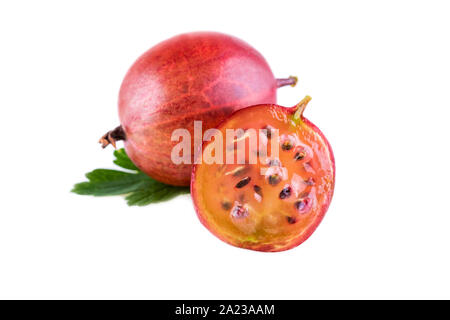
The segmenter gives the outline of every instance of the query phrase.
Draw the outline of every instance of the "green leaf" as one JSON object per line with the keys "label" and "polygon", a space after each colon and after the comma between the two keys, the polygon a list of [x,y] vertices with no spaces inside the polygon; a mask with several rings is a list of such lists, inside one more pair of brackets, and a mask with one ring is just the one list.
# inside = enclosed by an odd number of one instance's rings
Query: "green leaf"
{"label": "green leaf", "polygon": [[155,180],[146,175],[137,168],[131,161],[126,154],[124,149],[114,151],[115,158],[114,163],[121,167],[136,172],[129,172],[107,169],[96,169],[86,174],[88,181],[76,184],[72,190],[72,192],[82,195],[104,196],[121,195],[127,195],[126,199],[129,206],[144,206],[153,203],[166,201],[179,195],[189,193],[189,187],[178,187],[165,184]]}
{"label": "green leaf", "polygon": [[122,148],[123,149],[115,150],[114,152],[114,156],[117,158],[113,162],[117,165],[123,168],[135,171],[139,171],[139,170],[129,158],[126,153],[124,149]]}
{"label": "green leaf", "polygon": [[134,174],[121,171],[102,169],[97,169],[86,174],[89,181],[76,184],[72,192],[83,195],[105,196],[125,194],[129,193],[138,189],[143,185],[143,182],[146,177],[143,173]]}
{"label": "green leaf", "polygon": [[132,206],[134,205],[139,206],[143,206],[147,205],[151,203],[155,203],[169,200],[181,194],[189,193],[189,188],[185,187],[177,187],[165,185],[157,188],[153,188],[145,189],[147,188],[142,188],[128,195],[126,198],[128,205]]}

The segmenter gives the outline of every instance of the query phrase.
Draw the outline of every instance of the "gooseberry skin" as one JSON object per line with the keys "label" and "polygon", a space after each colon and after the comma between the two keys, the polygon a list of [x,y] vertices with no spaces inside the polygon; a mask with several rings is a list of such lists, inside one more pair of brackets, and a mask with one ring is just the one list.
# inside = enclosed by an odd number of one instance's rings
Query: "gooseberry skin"
{"label": "gooseberry skin", "polygon": [[[233,187],[234,179],[225,172],[233,169],[233,165],[217,165],[226,168],[223,175],[213,165],[197,164],[193,167],[191,183],[191,193],[197,215],[202,224],[217,237],[227,243],[240,248],[266,252],[276,252],[292,249],[307,240],[316,229],[327,212],[333,196],[335,179],[335,160],[330,144],[321,131],[300,113],[300,117],[296,119],[295,114],[299,106],[288,108],[272,104],[254,106],[235,112],[217,128],[222,131],[232,128],[238,128],[243,124],[252,129],[264,128],[267,123],[280,130],[280,135],[287,132],[294,134],[299,138],[298,144],[308,150],[308,156],[304,158],[305,162],[295,159],[296,149],[282,150],[282,139],[278,140],[282,165],[288,168],[288,176],[283,183],[272,185],[259,175],[260,168],[266,166],[261,158],[259,164],[250,164],[250,168],[247,172],[263,199],[255,201],[248,195],[252,193],[252,182],[243,197],[238,195],[244,188],[237,190]],[[247,221],[233,224],[233,218],[227,213],[227,208],[218,209],[214,202],[225,197],[230,201],[241,198],[246,200],[238,205],[248,208]],[[300,192],[295,192],[294,176],[301,177],[302,185]],[[281,192],[286,189],[286,183],[290,186],[289,197]],[[265,229],[267,217],[270,223],[270,230]],[[309,170],[301,169],[301,164],[309,166]],[[305,201],[302,206],[298,206],[299,201]],[[304,99],[304,107],[310,98]],[[209,179],[213,173],[216,179]],[[205,141],[204,146],[210,143]]]}
{"label": "gooseberry skin", "polygon": [[155,179],[171,185],[184,186],[189,185],[191,174],[191,164],[174,164],[171,158],[172,148],[180,141],[171,141],[171,134],[175,129],[184,128],[191,132],[191,154],[194,155],[194,145],[193,122],[201,119],[203,131],[215,127],[228,116],[240,108],[261,103],[276,103],[277,82],[269,66],[261,54],[244,42],[234,37],[214,32],[197,32],[176,36],[160,43],[143,54],[130,68],[123,81],[119,95],[119,118],[126,137],[124,144],[127,153],[136,166]]}

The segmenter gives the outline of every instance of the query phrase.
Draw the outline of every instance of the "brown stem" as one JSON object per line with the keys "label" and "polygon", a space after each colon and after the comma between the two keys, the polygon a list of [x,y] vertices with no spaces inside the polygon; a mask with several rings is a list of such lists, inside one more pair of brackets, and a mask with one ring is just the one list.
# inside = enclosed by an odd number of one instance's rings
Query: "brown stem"
{"label": "brown stem", "polygon": [[288,78],[280,79],[276,79],[276,83],[277,87],[278,88],[289,85],[293,87],[297,84],[298,78],[295,76],[291,76]]}
{"label": "brown stem", "polygon": [[104,148],[110,144],[115,148],[116,148],[116,141],[125,140],[126,136],[122,126],[118,126],[113,130],[109,131],[100,138],[99,143],[103,144],[102,145],[102,148]]}

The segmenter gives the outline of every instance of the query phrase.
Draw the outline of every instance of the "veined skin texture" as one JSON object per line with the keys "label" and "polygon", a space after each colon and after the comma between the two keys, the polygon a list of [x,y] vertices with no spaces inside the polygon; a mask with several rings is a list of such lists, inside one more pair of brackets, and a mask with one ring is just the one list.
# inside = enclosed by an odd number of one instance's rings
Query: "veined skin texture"
{"label": "veined skin texture", "polygon": [[178,141],[171,141],[172,132],[180,127],[189,130],[192,138],[191,145],[193,157],[194,151],[193,121],[200,119],[203,123],[203,131],[215,127],[233,112],[241,108],[262,103],[275,103],[277,84],[273,74],[263,56],[246,43],[234,37],[218,33],[206,32],[198,32],[176,36],[160,43],[143,54],[132,66],[126,75],[121,87],[119,97],[119,118],[126,135],[125,149],[132,161],[144,172],[155,179],[168,184],[183,186],[189,185],[191,174],[191,164],[174,164],[171,159],[171,151]]}

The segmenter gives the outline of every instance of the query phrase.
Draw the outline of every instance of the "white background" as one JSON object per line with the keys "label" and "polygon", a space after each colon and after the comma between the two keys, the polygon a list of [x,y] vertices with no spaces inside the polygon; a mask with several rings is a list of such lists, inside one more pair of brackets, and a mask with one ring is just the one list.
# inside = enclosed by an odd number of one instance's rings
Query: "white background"
{"label": "white background", "polygon": [[[450,128],[450,5],[445,1],[242,1],[2,1],[0,5],[0,107],[2,148],[0,159],[0,298],[235,298],[296,299],[307,298],[450,298],[450,189],[449,184]],[[213,237],[198,221],[188,195],[161,204],[129,208],[121,197],[99,198],[78,196],[69,192],[75,182],[84,181],[84,173],[99,167],[112,167],[112,148],[102,150],[96,142],[100,135],[117,124],[117,95],[124,74],[138,56],[153,45],[176,34],[199,30],[213,30],[232,34],[248,42],[263,54],[278,77],[299,75],[299,86],[279,90],[279,104],[291,106],[308,94],[314,97],[305,114],[324,131],[335,151],[337,171],[335,196],[323,223],[308,241],[293,250],[273,255],[234,248]]]}

